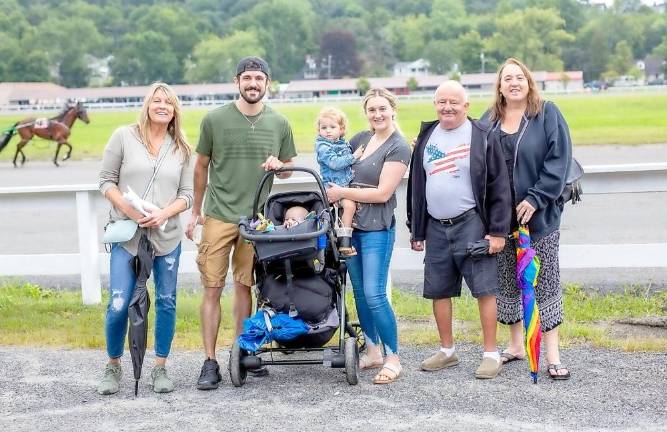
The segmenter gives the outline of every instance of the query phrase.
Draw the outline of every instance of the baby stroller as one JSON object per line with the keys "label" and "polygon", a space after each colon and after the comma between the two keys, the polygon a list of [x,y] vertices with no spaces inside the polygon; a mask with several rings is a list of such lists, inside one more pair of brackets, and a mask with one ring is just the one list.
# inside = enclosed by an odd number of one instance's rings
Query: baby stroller
{"label": "baby stroller", "polygon": [[[288,313],[290,317],[300,318],[308,326],[308,332],[289,340],[276,340],[277,344],[265,344],[253,353],[242,349],[237,337],[230,352],[229,370],[232,383],[237,387],[244,385],[248,370],[258,369],[266,365],[309,365],[320,364],[334,368],[344,368],[347,382],[351,385],[358,384],[358,367],[359,355],[358,336],[354,327],[350,324],[345,306],[346,282],[346,261],[339,255],[328,202],[322,181],[317,173],[307,168],[290,167],[267,172],[261,180],[254,198],[253,216],[257,215],[259,198],[266,181],[274,175],[286,171],[299,171],[308,173],[316,179],[319,191],[277,193],[269,197],[264,207],[263,216],[274,222],[276,229],[270,232],[259,232],[251,228],[251,220],[243,217],[239,223],[240,235],[253,244],[255,252],[255,273],[257,288],[257,310],[264,309],[281,313]],[[285,210],[294,205],[302,206],[316,215],[291,228],[282,227]],[[274,358],[273,353],[291,354],[304,352],[322,352],[314,359]],[[337,344],[327,345],[340,328]]]}

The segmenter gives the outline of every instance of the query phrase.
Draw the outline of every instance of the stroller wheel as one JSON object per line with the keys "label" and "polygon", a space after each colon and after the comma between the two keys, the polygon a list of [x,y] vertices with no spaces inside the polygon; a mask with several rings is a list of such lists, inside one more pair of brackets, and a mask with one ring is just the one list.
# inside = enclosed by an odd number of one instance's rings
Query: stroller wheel
{"label": "stroller wheel", "polygon": [[359,354],[357,342],[356,338],[350,336],[345,342],[345,350],[344,354],[345,358],[345,367],[346,379],[349,385],[354,385],[358,384],[358,374]]}
{"label": "stroller wheel", "polygon": [[366,343],[364,333],[362,332],[360,324],[357,322],[348,322],[348,334],[356,338],[358,348],[358,352],[361,353],[366,349]]}
{"label": "stroller wheel", "polygon": [[245,367],[241,362],[242,358],[244,354],[240,348],[238,341],[235,341],[233,345],[230,353],[229,368],[230,377],[232,382],[235,387],[240,387],[244,385],[247,375],[247,371]]}

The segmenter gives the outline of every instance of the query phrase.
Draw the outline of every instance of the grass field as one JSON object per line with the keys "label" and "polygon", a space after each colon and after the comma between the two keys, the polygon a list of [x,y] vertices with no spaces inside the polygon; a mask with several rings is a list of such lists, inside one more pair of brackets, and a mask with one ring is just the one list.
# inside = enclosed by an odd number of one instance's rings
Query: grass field
{"label": "grass field", "polygon": [[[15,283],[0,285],[0,345],[47,346],[104,349],[103,324],[107,294],[106,289],[101,306],[83,306],[79,292],[48,290],[32,284]],[[650,295],[638,289],[619,294],[599,295],[584,292],[578,286],[570,285],[565,288],[566,321],[560,328],[562,345],[585,344],[628,351],[667,351],[667,338],[650,336],[619,335],[610,331],[610,323],[615,319],[651,316],[664,316],[667,303],[667,292]],[[401,344],[428,346],[437,346],[438,340],[430,302],[416,295],[394,290],[392,302],[399,320],[399,335]],[[199,315],[201,292],[180,290],[178,294],[176,333],[173,348],[184,350],[201,350]],[[468,293],[454,301],[455,335],[457,340],[481,343],[481,334],[476,301]],[[230,317],[231,297],[227,295],[223,297],[223,316],[218,346],[229,347],[233,336]],[[499,345],[503,346],[508,339],[507,326],[499,326]],[[354,318],[353,299],[348,295],[347,302]],[[150,324],[154,328],[154,308],[151,308]],[[152,345],[153,335],[149,331],[149,341]]]}
{"label": "grass field", "polygon": [[[575,145],[667,143],[667,93],[648,93],[644,94],[594,94],[553,97],[568,122]],[[107,111],[93,111],[88,114],[92,122],[88,125],[76,121],[71,139],[74,149],[72,155],[73,159],[100,158],[107,140],[115,128],[135,121],[138,111],[111,112]],[[298,153],[312,152],[315,133],[314,122],[318,111],[324,104],[275,104],[275,108],[289,119],[293,129]],[[434,118],[432,104],[427,100],[401,102],[399,108],[399,124],[406,137],[416,136],[421,121]],[[24,149],[29,160],[51,160],[55,150],[55,143],[36,139]],[[197,141],[200,122],[207,109],[187,109],[184,115],[184,128],[193,147]],[[367,126],[359,103],[334,104],[344,110],[350,119],[350,132],[360,131]],[[489,104],[490,99],[472,97],[470,114],[475,117],[479,116]],[[0,116],[0,132],[8,127],[26,115]],[[18,138],[14,137],[12,141],[0,155],[0,160],[12,160]]]}

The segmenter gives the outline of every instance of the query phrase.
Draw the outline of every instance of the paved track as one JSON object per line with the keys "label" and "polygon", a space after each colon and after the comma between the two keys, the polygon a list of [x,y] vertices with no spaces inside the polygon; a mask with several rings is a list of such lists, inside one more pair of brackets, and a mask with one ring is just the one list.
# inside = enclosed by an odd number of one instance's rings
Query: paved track
{"label": "paved track", "polygon": [[[643,193],[639,194],[584,195],[581,205],[567,207],[561,228],[563,244],[648,243],[667,243],[667,231],[664,224],[665,218],[657,216],[667,214],[667,193]],[[76,211],[73,203],[70,208],[58,209],[40,208],[11,213],[0,208],[0,247],[3,254],[60,253],[74,253],[78,251],[78,243],[76,239]],[[0,186],[27,186],[96,183],[100,165],[99,161],[80,161],[68,162],[58,169],[48,162],[28,162],[23,168],[15,169],[9,163],[0,163]],[[582,283],[604,289],[622,289],[630,284],[646,284],[655,289],[667,288],[667,268],[638,270],[622,269],[613,271],[563,270],[563,280]],[[574,154],[584,165],[652,162],[667,161],[667,144],[631,146],[589,146],[575,147]],[[404,227],[404,198],[399,196],[397,243],[397,247],[408,247],[409,234]],[[415,286],[420,284],[420,274],[413,272],[405,275],[397,274],[395,281]],[[314,154],[304,154],[297,157],[297,164],[316,168]],[[67,286],[78,283],[78,278],[50,278],[52,284]],[[104,212],[100,212],[97,223],[101,230],[107,218]],[[184,250],[193,250],[194,246],[190,241],[184,241]]]}
{"label": "paved track", "polygon": [[[64,184],[96,183],[100,165],[98,160],[70,161],[63,163],[61,168],[57,168],[49,161],[29,161],[23,167],[14,169],[10,162],[0,162],[0,187],[15,186],[23,185],[28,186]],[[667,161],[667,144],[657,144],[629,146],[610,145],[580,146],[573,148],[574,155],[583,165],[614,164],[652,162]],[[297,164],[317,168],[313,153],[304,153],[296,157]],[[12,150],[9,148],[4,151]]]}

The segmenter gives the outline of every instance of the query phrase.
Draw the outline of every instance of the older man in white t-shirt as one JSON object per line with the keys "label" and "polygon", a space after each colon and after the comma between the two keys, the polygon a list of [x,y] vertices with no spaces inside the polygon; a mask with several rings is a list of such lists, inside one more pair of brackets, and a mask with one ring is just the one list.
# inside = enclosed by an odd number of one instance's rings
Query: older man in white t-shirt
{"label": "older man in white t-shirt", "polygon": [[[433,310],[441,341],[441,349],[421,363],[422,370],[433,371],[456,365],[460,362],[455,350],[452,329],[452,297],[460,296],[463,279],[478,302],[482,327],[484,351],[481,364],[474,375],[478,378],[494,378],[499,372],[501,365],[496,345],[496,295],[498,291],[497,263],[494,254],[502,250],[510,228],[511,197],[504,159],[500,148],[495,141],[489,141],[488,127],[467,117],[469,102],[464,88],[457,81],[446,81],[438,87],[433,100],[439,120],[422,124],[412,157],[407,204],[412,249],[420,251],[425,249],[424,297],[433,300]],[[484,239],[488,242],[488,255],[474,256],[468,253],[469,246]]]}

